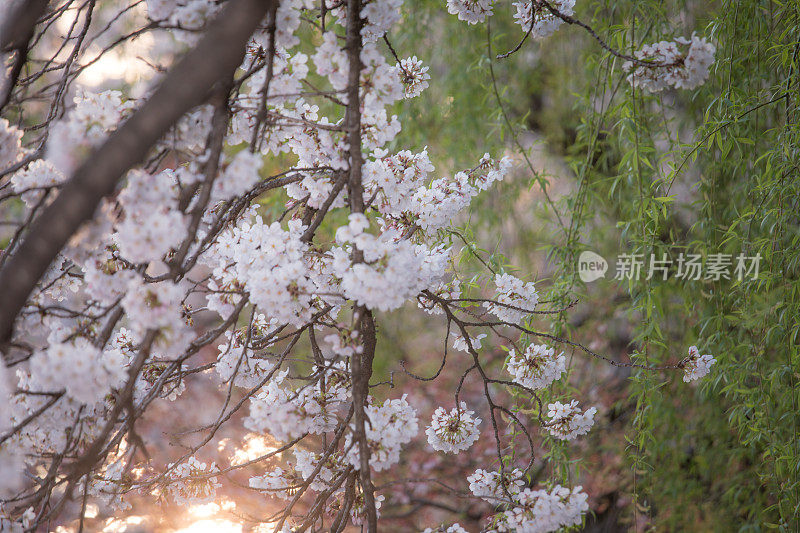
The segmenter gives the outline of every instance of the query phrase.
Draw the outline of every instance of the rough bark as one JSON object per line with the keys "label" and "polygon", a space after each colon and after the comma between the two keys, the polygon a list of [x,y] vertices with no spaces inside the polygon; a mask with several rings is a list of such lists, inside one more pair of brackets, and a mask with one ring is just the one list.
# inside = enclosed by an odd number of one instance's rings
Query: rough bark
{"label": "rough bark", "polygon": [[[374,323],[371,311],[362,306],[357,306],[354,310],[354,328],[364,349],[363,353],[352,355],[351,364],[355,429],[355,436],[359,446],[359,457],[360,461],[359,478],[363,494],[366,531],[372,533],[377,532],[377,512],[369,460],[370,454],[366,432],[366,415],[364,410],[366,406],[376,341]],[[364,209],[362,173],[362,168],[364,160],[361,147],[360,75],[363,67],[360,55],[363,45],[360,32],[362,27],[361,12],[362,5],[361,0],[347,0],[347,23],[346,47],[349,63],[347,98],[348,98],[345,120],[349,149],[349,168],[348,193],[351,213],[363,213]],[[353,262],[363,262],[363,252],[357,249],[352,254]]]}
{"label": "rough bark", "polygon": [[26,48],[38,20],[43,15],[48,4],[48,0],[18,0],[8,7],[8,11],[0,23],[0,51],[8,52],[24,47]]}

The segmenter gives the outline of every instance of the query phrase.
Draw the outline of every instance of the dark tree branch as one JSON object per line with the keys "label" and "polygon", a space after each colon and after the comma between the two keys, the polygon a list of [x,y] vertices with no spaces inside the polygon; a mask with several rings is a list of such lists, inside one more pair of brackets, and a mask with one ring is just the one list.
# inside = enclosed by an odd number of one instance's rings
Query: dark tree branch
{"label": "dark tree branch", "polygon": [[[362,306],[356,306],[353,311],[354,331],[358,333],[359,339],[364,348],[363,353],[355,353],[351,359],[351,367],[355,430],[354,440],[358,443],[359,453],[359,478],[364,500],[364,509],[366,532],[373,533],[377,532],[377,511],[369,461],[370,452],[366,435],[366,415],[364,410],[366,406],[376,341],[373,317],[371,311]],[[347,0],[347,20],[346,49],[349,63],[345,125],[349,147],[349,170],[348,191],[351,213],[363,213],[365,208],[363,194],[362,172],[363,158],[361,142],[360,79],[363,66],[360,55],[363,45],[361,37],[361,0]],[[363,252],[355,248],[351,257],[354,263],[363,262]]]}
{"label": "dark tree branch", "polygon": [[26,1],[18,0],[10,9],[0,29],[0,52],[16,52],[13,67],[7,77],[6,84],[0,97],[0,111],[7,105],[27,57],[36,24],[48,5],[48,0],[32,0]]}
{"label": "dark tree branch", "polygon": [[46,9],[48,4],[48,0],[16,0],[4,18],[4,22],[0,28],[0,51],[6,52],[23,48],[27,49],[29,41],[32,36],[34,28]]}

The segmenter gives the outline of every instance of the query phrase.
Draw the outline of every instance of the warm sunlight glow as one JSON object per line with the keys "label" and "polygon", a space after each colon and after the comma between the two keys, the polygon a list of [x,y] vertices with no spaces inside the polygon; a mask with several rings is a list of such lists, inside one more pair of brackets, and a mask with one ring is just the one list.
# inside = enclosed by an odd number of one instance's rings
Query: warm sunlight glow
{"label": "warm sunlight glow", "polygon": [[127,83],[133,83],[153,73],[154,69],[139,57],[146,57],[153,40],[151,35],[143,35],[140,39],[129,45],[125,50],[119,51],[114,50],[107,52],[96,46],[89,47],[85,63],[92,63],[82,71],[78,79],[81,84],[92,87],[99,87],[110,81],[123,81]]}
{"label": "warm sunlight glow", "polygon": [[237,524],[228,520],[220,519],[204,519],[206,520],[201,520],[175,532],[176,533],[242,533],[243,529],[241,524]]}
{"label": "warm sunlight glow", "polygon": [[95,504],[91,504],[91,503],[86,506],[86,509],[84,515],[87,518],[93,518],[97,517],[99,510],[98,506]]}
{"label": "warm sunlight glow", "polygon": [[144,517],[138,516],[131,516],[124,519],[107,519],[105,526],[102,530],[102,533],[122,533],[127,531],[129,525],[137,525],[141,524],[145,521]]}
{"label": "warm sunlight glow", "polygon": [[232,464],[236,465],[245,463],[263,456],[274,451],[278,448],[269,445],[266,437],[252,433],[245,436],[243,447],[235,451],[232,460]]}
{"label": "warm sunlight glow", "polygon": [[210,503],[197,505],[192,507],[189,511],[189,514],[194,517],[202,518],[206,518],[211,517],[218,513],[221,508],[217,503],[211,502]]}

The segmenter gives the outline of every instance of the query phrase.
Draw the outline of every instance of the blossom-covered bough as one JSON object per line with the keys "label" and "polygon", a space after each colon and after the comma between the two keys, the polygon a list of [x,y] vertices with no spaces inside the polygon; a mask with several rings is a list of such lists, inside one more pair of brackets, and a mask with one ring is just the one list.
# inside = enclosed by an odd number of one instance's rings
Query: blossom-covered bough
{"label": "blossom-covered bough", "polygon": [[[475,166],[450,176],[437,174],[427,151],[389,150],[402,128],[390,106],[401,99],[417,97],[433,81],[417,56],[399,58],[386,33],[401,20],[399,0],[316,2],[308,0],[152,0],[133,2],[63,0],[51,2],[5,2],[0,42],[6,67],[0,124],[0,199],[9,234],[0,260],[1,328],[5,364],[0,366],[0,530],[28,530],[76,517],[82,527],[88,501],[123,510],[135,494],[187,503],[212,500],[224,477],[244,468],[258,468],[248,487],[282,502],[273,514],[239,517],[250,526],[269,525],[270,531],[343,530],[351,523],[375,532],[385,500],[372,475],[395,466],[424,423],[409,397],[396,397],[372,371],[379,352],[375,313],[397,309],[410,302],[447,324],[442,364],[433,376],[408,375],[429,383],[442,373],[450,344],[469,361],[450,404],[438,406],[425,430],[431,453],[468,453],[488,424],[497,451],[455,492],[491,503],[496,512],[485,522],[487,531],[550,531],[579,524],[589,504],[581,487],[529,487],[538,435],[500,391],[514,390],[533,404],[542,433],[567,440],[590,431],[596,408],[580,409],[576,400],[544,406],[539,393],[566,373],[565,358],[554,346],[567,345],[619,365],[577,343],[534,329],[537,316],[566,311],[543,305],[533,283],[493,269],[466,284],[458,270],[451,225],[477,195],[510,173],[509,157],[476,156]],[[192,377],[202,373],[225,392],[217,417],[162,469],[151,464],[141,420],[157,402],[173,401],[185,393]],[[705,78],[714,47],[694,37],[686,54],[662,42],[630,59],[631,82],[652,89],[695,86]],[[153,42],[144,61],[151,76],[132,93],[87,90],[80,78],[97,62],[147,34]],[[227,465],[199,459],[223,426],[237,424],[280,443],[257,457]],[[529,37],[542,39],[573,18],[573,2],[518,2],[516,18]],[[447,10],[470,23],[482,22],[493,13],[491,1],[447,1]],[[496,371],[481,354],[481,341],[490,332],[510,349],[504,370]],[[703,376],[714,360],[692,348],[687,359],[664,368],[686,368],[686,381]],[[524,435],[531,453],[511,465],[505,441],[509,424]],[[475,378],[481,384],[485,405],[469,405],[460,398],[463,384]],[[447,524],[439,531],[465,531],[459,524]],[[218,353],[210,364],[203,353]]]}

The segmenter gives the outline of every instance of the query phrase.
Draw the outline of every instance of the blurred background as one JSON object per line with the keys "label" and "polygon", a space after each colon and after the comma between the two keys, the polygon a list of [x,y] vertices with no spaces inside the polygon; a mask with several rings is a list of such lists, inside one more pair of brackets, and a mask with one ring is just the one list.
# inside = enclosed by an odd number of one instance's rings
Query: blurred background
{"label": "blurred background", "polygon": [[[537,460],[532,483],[581,484],[590,496],[591,513],[581,531],[797,531],[800,512],[799,370],[800,258],[797,100],[799,15],[796,2],[666,0],[577,1],[576,12],[609,45],[628,54],[648,43],[699,33],[717,45],[710,80],[697,90],[648,93],[632,89],[618,60],[581,27],[565,25],[545,41],[530,40],[504,60],[495,57],[514,48],[523,35],[509,2],[498,2],[488,25],[469,26],[448,14],[442,1],[406,0],[403,20],[389,37],[400,58],[415,55],[430,67],[430,87],[419,98],[399,103],[396,111],[404,126],[392,149],[420,150],[426,146],[439,176],[472,167],[485,152],[515,159],[513,175],[474,201],[467,217],[454,223],[464,239],[453,237],[464,272],[487,278],[481,261],[536,282],[543,303],[566,311],[537,320],[537,330],[572,339],[615,362],[653,365],[677,363],[692,344],[719,360],[701,384],[684,384],[680,371],[639,371],[602,361],[568,345],[557,346],[568,355],[570,374],[545,393],[545,400],[572,397],[599,408],[594,429],[584,438],[563,444],[540,432],[528,398],[507,398],[534,427]],[[411,532],[447,520],[477,532],[490,506],[455,496],[438,482],[466,491],[466,477],[493,455],[489,424],[471,454],[432,455],[420,438],[404,452],[400,466],[376,477],[385,500],[383,528]],[[382,317],[375,373],[375,396],[407,394],[425,423],[436,406],[452,404],[452,391],[470,362],[466,355],[450,351],[443,374],[432,384],[409,379],[402,367],[426,377],[436,372],[444,352],[445,321],[411,306]],[[247,476],[264,473],[261,465],[223,478],[220,502],[186,508],[135,497],[125,513],[90,508],[90,531],[242,532],[241,518],[270,515],[281,503],[246,491]],[[174,403],[159,402],[141,429],[155,461],[170,462],[194,436],[184,430],[212,422],[225,398],[211,375],[190,375],[186,393]],[[676,257],[681,253],[760,256],[757,279],[678,279],[674,264],[666,277],[613,280],[615,260],[621,253]],[[117,88],[135,95],[159,68],[140,57],[158,50],[159,38],[147,33],[87,68],[78,82],[95,90]],[[235,418],[203,459],[220,464],[259,456],[275,444],[262,436],[250,435]],[[578,255],[589,249],[610,262],[606,277],[585,284],[577,274]],[[482,352],[498,374],[506,358],[501,339],[488,337]],[[478,382],[467,382],[462,398],[486,420]],[[508,434],[509,456],[528,453],[525,438]],[[263,214],[280,214],[286,198],[264,200]],[[211,349],[201,355],[209,363],[217,356]]]}

